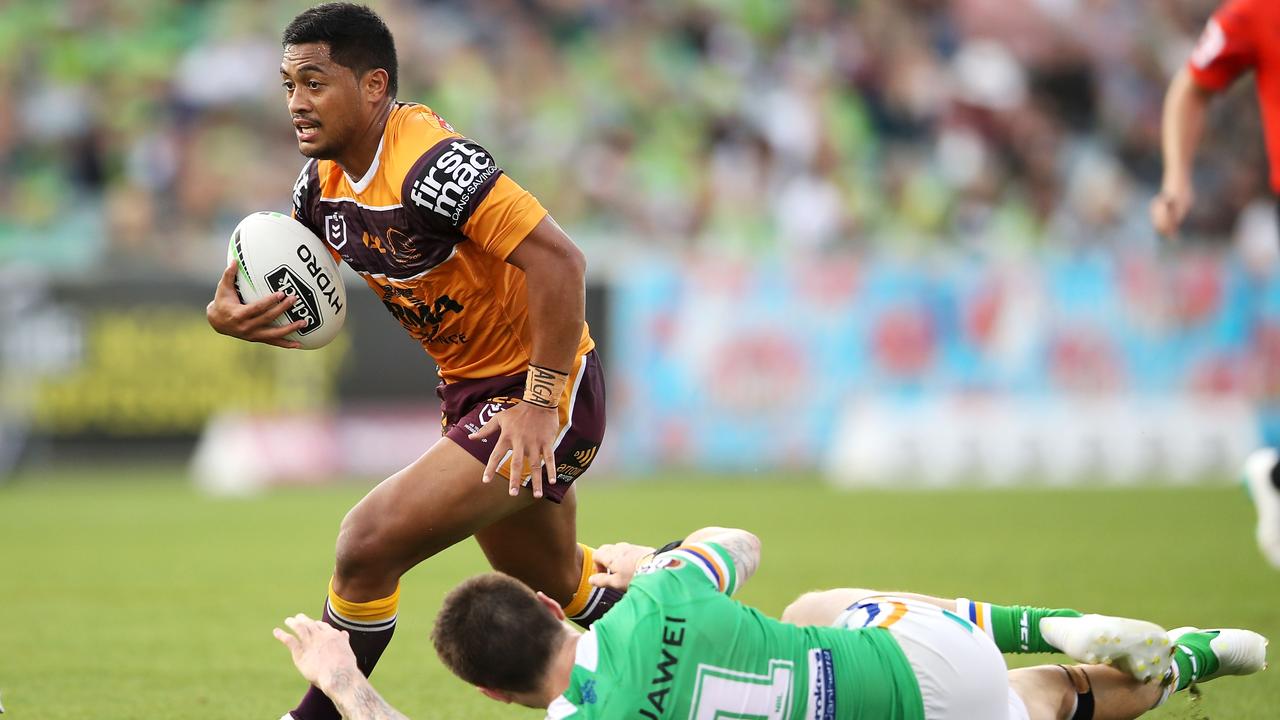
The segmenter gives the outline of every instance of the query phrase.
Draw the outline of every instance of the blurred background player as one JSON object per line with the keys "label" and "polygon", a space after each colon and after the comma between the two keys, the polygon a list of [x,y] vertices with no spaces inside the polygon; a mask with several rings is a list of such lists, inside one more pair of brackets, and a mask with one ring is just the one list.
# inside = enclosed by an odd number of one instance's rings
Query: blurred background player
{"label": "blurred background player", "polygon": [[[1280,43],[1276,42],[1275,29],[1280,26],[1280,4],[1266,0],[1231,0],[1223,4],[1208,21],[1191,56],[1170,83],[1165,99],[1162,122],[1163,174],[1160,191],[1150,204],[1150,218],[1159,233],[1169,238],[1176,237],[1195,200],[1193,161],[1204,131],[1210,101],[1244,75],[1253,73],[1260,105],[1270,169],[1271,190],[1280,195]],[[1261,448],[1250,456],[1244,464],[1245,480],[1259,513],[1255,539],[1270,564],[1280,569],[1280,457],[1273,448]]]}
{"label": "blurred background player", "polygon": [[[584,635],[566,625],[558,604],[506,575],[490,574],[466,580],[447,597],[432,635],[439,654],[449,668],[493,699],[546,709],[548,718],[711,716],[718,712],[740,716],[954,720],[1134,718],[1193,683],[1225,675],[1255,673],[1264,664],[1265,640],[1251,631],[1182,629],[1168,635],[1152,623],[1058,610],[1006,608],[968,601],[847,589],[806,594],[789,606],[779,623],[726,597],[749,579],[759,563],[759,540],[741,529],[705,528],[690,535],[679,548],[655,556],[652,548],[623,544],[602,546],[596,556],[608,572],[591,580],[620,589],[636,584],[611,614]],[[330,694],[351,720],[400,717],[356,670],[348,648],[334,629],[300,615],[285,620],[297,636],[275,629],[305,677]],[[1058,652],[1101,665],[1043,666],[1007,671],[999,652]],[[1004,614],[1022,619],[1007,626],[997,617]]]}
{"label": "blurred background player", "polygon": [[[587,626],[608,608],[615,594],[586,584],[592,551],[575,543],[575,480],[588,467],[605,432],[603,372],[584,320],[584,257],[532,195],[505,176],[491,156],[424,105],[396,102],[397,64],[392,36],[380,18],[364,6],[333,2],[303,12],[284,30],[281,76],[300,151],[309,158],[293,190],[294,216],[320,237],[379,294],[384,305],[438,364],[445,435],[415,462],[377,486],[348,513],[339,532],[335,568],[322,618],[348,631],[362,672],[370,673],[395,631],[401,575],[419,562],[474,534],[493,567],[522,578],[562,602],[568,614]],[[209,323],[222,334],[284,347],[295,346],[282,337],[295,326],[270,326],[291,302],[281,294],[242,306],[234,294],[235,263],[225,271],[208,313]],[[312,687],[291,715],[297,720],[337,719],[338,713],[325,696]]]}
{"label": "blurred background player", "polygon": [[1280,20],[1280,8],[1265,0],[1231,0],[1222,5],[1208,22],[1188,61],[1175,75],[1168,88],[1164,103],[1162,126],[1163,175],[1159,193],[1150,204],[1151,219],[1158,232],[1168,237],[1176,236],[1194,202],[1193,161],[1205,127],[1207,110],[1212,97],[1227,88],[1240,77],[1252,71],[1255,75],[1270,162],[1270,183],[1273,191],[1280,193],[1280,48],[1273,41],[1270,33]]}

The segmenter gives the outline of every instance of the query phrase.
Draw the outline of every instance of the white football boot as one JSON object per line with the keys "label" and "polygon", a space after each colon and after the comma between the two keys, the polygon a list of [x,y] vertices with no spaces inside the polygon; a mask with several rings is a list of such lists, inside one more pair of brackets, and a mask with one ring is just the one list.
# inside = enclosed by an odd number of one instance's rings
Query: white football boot
{"label": "white football boot", "polygon": [[1171,667],[1174,647],[1166,631],[1154,623],[1126,618],[1091,614],[1078,617],[1047,617],[1040,620],[1040,631],[1044,639],[1077,662],[1113,665],[1143,682],[1163,677]]}
{"label": "white football boot", "polygon": [[[1246,675],[1256,673],[1266,667],[1266,650],[1269,642],[1264,636],[1252,631],[1240,629],[1211,629],[1203,630],[1193,627],[1182,627],[1170,631],[1169,636],[1176,646],[1180,647],[1189,659],[1193,676],[1190,682],[1203,682],[1226,675]],[[1205,649],[1211,650],[1212,658],[1208,658]],[[1197,660],[1196,649],[1201,651]]]}
{"label": "white football boot", "polygon": [[1262,553],[1272,566],[1280,569],[1280,492],[1272,481],[1272,473],[1280,457],[1275,448],[1262,448],[1251,453],[1244,465],[1244,481],[1249,491],[1257,512],[1256,540]]}

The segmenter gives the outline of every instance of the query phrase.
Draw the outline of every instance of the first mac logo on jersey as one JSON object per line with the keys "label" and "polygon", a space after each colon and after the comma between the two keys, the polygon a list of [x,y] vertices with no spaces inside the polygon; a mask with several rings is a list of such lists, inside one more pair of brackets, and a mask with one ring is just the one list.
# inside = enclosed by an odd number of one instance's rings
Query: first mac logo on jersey
{"label": "first mac logo on jersey", "polygon": [[415,204],[432,211],[448,219],[453,227],[460,227],[468,218],[472,209],[470,204],[484,183],[493,177],[498,171],[496,164],[488,153],[481,146],[467,139],[457,139],[444,146],[444,152],[424,169],[411,188],[410,197]]}

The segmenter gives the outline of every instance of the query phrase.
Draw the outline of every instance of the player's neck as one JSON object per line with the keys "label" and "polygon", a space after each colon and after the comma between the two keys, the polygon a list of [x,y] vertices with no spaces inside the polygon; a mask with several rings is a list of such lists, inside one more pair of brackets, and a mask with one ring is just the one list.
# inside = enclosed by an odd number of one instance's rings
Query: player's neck
{"label": "player's neck", "polygon": [[582,633],[566,627],[561,644],[557,650],[550,666],[549,671],[541,689],[541,696],[538,700],[537,707],[547,707],[558,697],[564,694],[569,686],[575,661],[578,644],[582,637]]}
{"label": "player's neck", "polygon": [[373,164],[384,134],[387,121],[394,105],[393,98],[387,98],[381,108],[373,114],[370,121],[350,150],[335,160],[347,176],[357,180],[363,178]]}

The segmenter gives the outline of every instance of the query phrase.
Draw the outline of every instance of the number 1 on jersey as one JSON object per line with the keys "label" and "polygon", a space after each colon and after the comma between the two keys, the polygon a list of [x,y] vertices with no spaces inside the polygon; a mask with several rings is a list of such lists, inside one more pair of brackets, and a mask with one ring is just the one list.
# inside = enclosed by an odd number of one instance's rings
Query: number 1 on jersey
{"label": "number 1 on jersey", "polygon": [[792,703],[793,664],[789,661],[775,659],[770,661],[768,675],[759,675],[706,665],[699,665],[694,692],[694,701],[689,720],[789,720]]}

